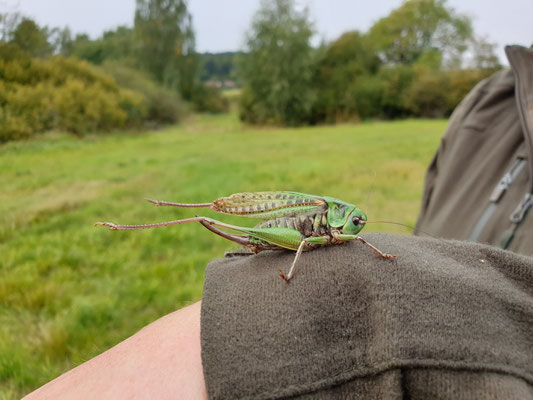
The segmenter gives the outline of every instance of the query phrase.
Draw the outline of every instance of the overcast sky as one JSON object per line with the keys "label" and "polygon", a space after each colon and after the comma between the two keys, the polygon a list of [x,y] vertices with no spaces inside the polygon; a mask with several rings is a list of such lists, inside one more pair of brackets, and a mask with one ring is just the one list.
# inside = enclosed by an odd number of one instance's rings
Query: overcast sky
{"label": "overcast sky", "polygon": [[[17,11],[34,19],[40,24],[56,27],[69,26],[74,33],[84,32],[95,38],[105,30],[112,29],[119,25],[132,26],[136,0],[0,0],[0,12]],[[252,17],[259,5],[260,0],[188,0],[189,8],[192,15],[196,34],[197,52],[218,52],[242,49],[244,32],[249,28]],[[448,0],[449,4],[459,12],[469,15],[473,20],[475,32],[484,35],[491,41],[498,45],[498,55],[505,62],[503,48],[504,44],[521,44],[527,46],[533,45],[533,0]],[[401,4],[403,0],[298,0],[299,5],[308,5],[320,37],[328,40],[335,39],[343,32],[356,29],[365,31],[378,19],[386,15]]]}

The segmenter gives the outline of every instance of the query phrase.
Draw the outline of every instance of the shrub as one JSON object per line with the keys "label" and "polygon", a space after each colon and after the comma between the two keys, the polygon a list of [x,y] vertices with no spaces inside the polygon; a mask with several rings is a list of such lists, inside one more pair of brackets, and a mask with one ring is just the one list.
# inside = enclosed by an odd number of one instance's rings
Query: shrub
{"label": "shrub", "polygon": [[384,117],[392,119],[407,116],[409,112],[408,108],[405,104],[405,94],[414,79],[414,73],[412,67],[401,65],[391,67],[384,67],[378,72],[377,77],[383,82],[382,111]]}
{"label": "shrub", "polygon": [[227,112],[229,108],[229,100],[223,96],[220,90],[216,88],[206,86],[200,83],[198,84],[193,93],[192,101],[194,106],[197,111],[204,112],[216,113]]}
{"label": "shrub", "polygon": [[313,84],[317,90],[317,99],[313,107],[312,122],[348,120],[358,118],[360,113],[357,104],[362,101],[368,103],[363,99],[357,99],[358,95],[368,91],[370,87],[365,84],[366,79],[375,73],[379,66],[379,60],[365,36],[356,31],[345,33],[327,47],[319,58],[314,72]]}
{"label": "shrub", "polygon": [[411,84],[405,94],[405,105],[412,115],[418,117],[440,118],[444,117],[447,109],[446,102],[446,94],[449,88],[449,83],[446,75],[439,71],[434,71],[424,66],[414,66],[414,78]]}
{"label": "shrub", "polygon": [[376,118],[382,116],[382,108],[385,86],[383,82],[376,75],[368,75],[359,77],[350,88],[350,95],[351,97],[350,108],[354,110],[360,119]]}
{"label": "shrub", "polygon": [[28,137],[47,130],[56,129],[64,130],[80,135],[87,132],[102,131],[136,125],[144,118],[146,112],[142,100],[142,96],[131,91],[120,88],[109,75],[83,61],[58,57],[46,59],[33,59],[16,47],[0,43],[0,142]]}
{"label": "shrub", "polygon": [[102,68],[114,78],[120,87],[126,88],[142,95],[144,104],[147,111],[146,119],[152,122],[168,124],[176,123],[180,121],[185,113],[185,108],[177,92],[161,86],[153,81],[141,72],[115,62],[107,62],[103,64]]}

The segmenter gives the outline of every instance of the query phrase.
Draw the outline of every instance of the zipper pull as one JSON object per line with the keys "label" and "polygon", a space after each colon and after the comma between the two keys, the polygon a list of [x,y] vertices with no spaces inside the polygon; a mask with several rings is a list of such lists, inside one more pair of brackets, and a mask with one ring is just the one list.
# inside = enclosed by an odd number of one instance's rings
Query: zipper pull
{"label": "zipper pull", "polygon": [[497,203],[512,183],[512,177],[510,172],[507,172],[502,178],[498,184],[494,189],[490,197],[490,201],[494,203]]}
{"label": "zipper pull", "polygon": [[515,224],[517,224],[521,222],[524,218],[527,212],[532,205],[533,207],[533,194],[531,193],[527,193],[522,201],[519,205],[511,215],[510,217],[510,221]]}
{"label": "zipper pull", "polygon": [[512,165],[510,169],[502,178],[494,189],[490,196],[490,202],[494,203],[498,203],[504,194],[519,174],[526,163],[524,158],[517,158]]}

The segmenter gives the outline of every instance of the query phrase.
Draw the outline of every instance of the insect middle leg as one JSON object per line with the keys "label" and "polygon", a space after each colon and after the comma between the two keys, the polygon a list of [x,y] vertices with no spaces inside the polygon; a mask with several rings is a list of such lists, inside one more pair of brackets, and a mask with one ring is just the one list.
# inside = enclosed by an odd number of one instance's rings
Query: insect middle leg
{"label": "insect middle leg", "polygon": [[299,258],[305,246],[316,245],[323,245],[327,243],[328,239],[327,237],[310,237],[303,239],[299,246],[295,257],[287,275],[284,274],[282,270],[280,270],[280,277],[288,283],[292,278],[294,274],[294,269]]}

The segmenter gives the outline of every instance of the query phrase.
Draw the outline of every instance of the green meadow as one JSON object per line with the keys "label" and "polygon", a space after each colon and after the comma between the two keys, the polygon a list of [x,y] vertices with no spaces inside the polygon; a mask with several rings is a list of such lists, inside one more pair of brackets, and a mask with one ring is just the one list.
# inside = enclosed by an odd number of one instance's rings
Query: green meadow
{"label": "green meadow", "polygon": [[[157,131],[94,135],[82,138],[60,133],[46,134],[29,141],[0,145],[0,398],[17,398],[109,348],[154,320],[201,298],[205,264],[235,246],[197,224],[138,231],[113,231],[92,225],[97,221],[121,223],[148,223],[189,217],[197,214],[211,216],[231,223],[253,225],[255,220],[218,215],[207,209],[179,209],[171,207],[154,207],[142,198],[184,202],[208,202],[218,197],[244,191],[289,190],[336,197],[368,210],[369,221],[383,219],[414,225],[419,210],[425,172],[447,123],[443,120],[412,120],[298,128],[258,128],[242,125],[234,113],[215,116],[198,114],[182,124]],[[410,234],[409,230],[395,225],[369,224],[365,230]]]}

